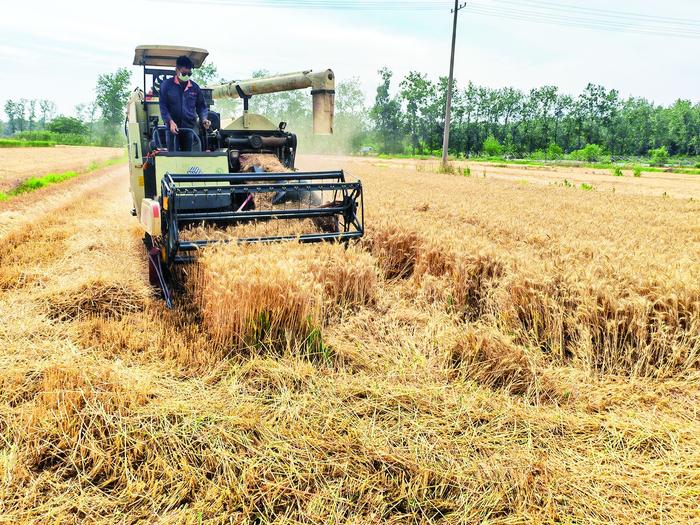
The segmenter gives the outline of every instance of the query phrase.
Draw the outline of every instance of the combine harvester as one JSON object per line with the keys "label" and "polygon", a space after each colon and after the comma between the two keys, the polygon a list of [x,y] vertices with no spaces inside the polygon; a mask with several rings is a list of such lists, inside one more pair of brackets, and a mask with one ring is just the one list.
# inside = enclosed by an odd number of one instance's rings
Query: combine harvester
{"label": "combine harvester", "polygon": [[[285,131],[286,123],[274,124],[265,117],[248,111],[250,97],[257,95],[310,88],[313,99],[313,130],[315,134],[329,135],[333,133],[335,77],[331,70],[319,72],[306,71],[203,87],[206,104],[210,109],[216,99],[243,99],[243,116],[222,127],[220,113],[209,111],[210,129],[179,129],[179,134],[190,133],[193,139],[193,152],[168,152],[166,144],[166,128],[159,111],[159,87],[164,80],[174,75],[177,56],[187,55],[198,69],[209,54],[205,49],[174,46],[138,46],[135,51],[134,65],[143,66],[143,89],[137,88],[129,98],[125,128],[129,148],[130,190],[133,200],[132,215],[137,216],[145,232],[144,241],[148,250],[151,282],[161,288],[167,307],[172,307],[170,287],[176,278],[175,266],[195,261],[193,252],[219,240],[205,239],[183,240],[180,232],[195,224],[217,229],[258,221],[310,219],[319,231],[294,235],[229,239],[241,243],[295,241],[306,243],[326,241],[346,242],[363,236],[363,214],[362,183],[346,181],[343,171],[299,172],[294,169],[297,146],[297,135]],[[241,172],[241,157],[249,154],[273,155],[289,172],[265,172],[260,165],[252,172]]]}

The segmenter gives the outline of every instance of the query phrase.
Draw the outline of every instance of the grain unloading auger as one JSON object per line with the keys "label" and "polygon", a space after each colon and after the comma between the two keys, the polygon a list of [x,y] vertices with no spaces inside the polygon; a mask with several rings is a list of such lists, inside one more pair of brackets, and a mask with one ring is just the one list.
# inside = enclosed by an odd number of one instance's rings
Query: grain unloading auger
{"label": "grain unloading auger", "polygon": [[[331,135],[333,131],[335,78],[331,69],[316,73],[307,71],[227,83],[203,89],[211,123],[210,128],[180,129],[179,133],[192,135],[193,152],[169,152],[166,146],[166,128],[159,111],[159,87],[164,80],[173,76],[177,56],[188,55],[197,69],[209,54],[205,49],[171,46],[138,46],[135,52],[134,64],[143,66],[144,87],[134,90],[129,99],[125,127],[129,147],[130,189],[133,200],[132,214],[137,216],[145,232],[144,240],[148,249],[152,282],[161,288],[167,304],[172,305],[169,286],[177,265],[192,262],[197,250],[215,242],[276,242],[296,240],[306,243],[329,241],[345,242],[362,237],[364,231],[362,188],[360,181],[346,181],[343,171],[298,172],[294,167],[297,150],[297,136],[286,131],[286,123],[273,124],[267,117],[249,112],[247,103],[252,96],[310,88],[313,99],[313,133]],[[303,232],[244,236],[192,236],[192,232],[216,230],[232,231],[230,227],[259,221],[304,221],[307,226]],[[243,116],[222,125],[220,114],[211,109],[215,99],[243,99]],[[265,171],[263,166],[245,161],[252,155],[268,155],[280,169]]]}

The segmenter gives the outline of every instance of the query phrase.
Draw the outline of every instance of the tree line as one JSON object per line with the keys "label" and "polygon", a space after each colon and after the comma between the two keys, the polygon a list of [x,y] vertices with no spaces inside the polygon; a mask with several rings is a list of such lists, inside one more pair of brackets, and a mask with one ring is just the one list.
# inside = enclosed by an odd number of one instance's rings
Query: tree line
{"label": "tree line", "polygon": [[[510,87],[497,89],[469,84],[454,89],[450,147],[451,153],[467,156],[495,152],[517,157],[548,151],[555,155],[583,149],[588,145],[597,145],[613,156],[645,156],[657,148],[665,148],[671,155],[700,156],[700,104],[681,99],[667,107],[657,105],[647,99],[636,97],[622,98],[617,90],[590,83],[579,95],[573,96],[563,93],[555,86],[545,86],[524,91]],[[379,71],[381,80],[369,115],[380,150],[389,153],[430,154],[442,147],[447,78],[440,78],[436,83],[420,72],[411,72],[400,81],[396,93],[392,95],[392,72],[386,68]]]}
{"label": "tree line", "polygon": [[55,103],[49,100],[27,99],[23,98],[18,100],[7,100],[4,105],[4,111],[8,118],[6,128],[6,133],[11,134],[18,132],[40,130],[46,129],[46,124],[52,119],[55,114],[56,108]]}
{"label": "tree line", "polygon": [[[450,148],[450,154],[468,157],[476,155],[551,158],[583,152],[582,160],[597,160],[603,153],[616,157],[659,155],[700,156],[700,104],[682,99],[666,107],[640,97],[623,98],[617,90],[590,83],[579,95],[564,94],[555,86],[545,86],[525,91],[510,87],[494,89],[469,83],[462,87],[457,82],[454,87]],[[353,152],[370,146],[379,153],[424,155],[437,154],[441,151],[447,86],[446,76],[433,81],[424,73],[413,71],[396,83],[391,69],[383,68],[378,72],[380,81],[370,105],[357,77],[339,81],[336,87],[336,114],[335,135],[329,139],[311,135],[311,99],[306,92],[296,91],[253,97],[250,109],[274,120],[290,122],[289,128],[298,134],[302,151]],[[4,107],[7,118],[4,133],[40,139],[39,133],[48,132],[67,137],[83,137],[84,143],[120,144],[124,141],[121,126],[131,86],[131,73],[121,67],[115,73],[98,75],[93,101],[75,106],[75,116],[55,115],[56,105],[48,100],[7,100]],[[195,71],[195,80],[205,86],[219,77],[216,66],[209,64]],[[215,109],[225,118],[241,113],[239,101],[216,101]],[[268,76],[269,71],[256,71],[254,77]]]}
{"label": "tree line", "polygon": [[[580,94],[573,96],[562,92],[555,86],[545,86],[524,91],[511,87],[494,89],[469,83],[462,88],[456,82],[453,97],[450,154],[469,157],[474,155],[552,158],[580,152],[582,160],[597,160],[603,155],[622,157],[661,155],[700,156],[700,104],[680,99],[667,108],[641,97],[622,98],[617,90],[590,83]],[[396,83],[391,69],[383,68],[378,72],[380,79],[372,104],[368,106],[358,78],[340,81],[336,89],[336,131],[343,137],[324,141],[333,150],[356,151],[361,146],[370,146],[378,153],[420,155],[439,154],[442,146],[447,85],[446,76],[433,81],[426,74],[413,71]],[[305,130],[310,126],[311,101],[306,93],[291,92],[252,98],[251,109],[291,123],[290,130]],[[304,151],[314,150],[319,141],[310,136],[304,136],[313,146],[308,148],[301,142]]]}
{"label": "tree line", "polygon": [[4,125],[3,134],[26,140],[48,141],[66,144],[120,145],[124,143],[122,124],[124,120],[125,108],[131,88],[131,72],[124,68],[120,68],[116,72],[99,75],[96,82],[94,99],[87,103],[82,103],[75,106],[73,115],[56,114],[56,104],[50,100],[27,99],[5,100],[4,111],[7,119]]}

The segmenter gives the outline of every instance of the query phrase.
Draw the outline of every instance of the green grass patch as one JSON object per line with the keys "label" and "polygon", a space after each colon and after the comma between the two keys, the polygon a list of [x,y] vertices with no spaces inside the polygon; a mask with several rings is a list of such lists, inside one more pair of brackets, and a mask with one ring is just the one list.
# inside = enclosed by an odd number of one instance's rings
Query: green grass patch
{"label": "green grass patch", "polygon": [[29,147],[51,147],[56,146],[54,142],[43,140],[28,140],[6,139],[0,139],[0,148],[6,148]]}
{"label": "green grass patch", "polygon": [[592,191],[595,189],[593,185],[586,183],[582,183],[580,187],[582,190],[587,191]]}
{"label": "green grass patch", "polygon": [[[431,155],[422,155],[400,154],[394,154],[381,153],[374,155],[369,155],[382,159],[401,159],[424,160],[430,160],[439,159],[442,157]],[[450,156],[449,159],[454,160],[454,156]]]}
{"label": "green grass patch", "polygon": [[99,162],[92,162],[85,170],[79,171],[70,171],[59,173],[52,173],[39,177],[32,177],[25,180],[8,192],[0,192],[0,202],[19,195],[40,189],[50,185],[60,183],[78,176],[79,175],[92,172],[107,167],[123,163],[127,161],[127,156],[113,158]]}
{"label": "green grass patch", "polygon": [[40,177],[33,177],[25,180],[13,189],[10,193],[12,195],[18,195],[39,189],[51,184],[56,184],[75,177],[79,175],[79,173],[74,171],[65,172],[56,174],[50,174]]}
{"label": "green grass patch", "polygon": [[655,167],[645,167],[642,168],[644,172],[660,173],[685,174],[700,175],[700,169],[691,168],[673,167],[667,167],[663,168]]}

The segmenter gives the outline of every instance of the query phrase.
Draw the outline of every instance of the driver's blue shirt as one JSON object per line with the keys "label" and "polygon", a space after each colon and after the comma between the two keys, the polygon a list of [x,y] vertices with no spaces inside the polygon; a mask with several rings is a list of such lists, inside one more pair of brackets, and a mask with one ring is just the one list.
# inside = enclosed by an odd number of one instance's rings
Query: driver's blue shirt
{"label": "driver's blue shirt", "polygon": [[171,120],[175,122],[179,127],[195,128],[198,115],[201,122],[208,118],[208,109],[201,88],[194,82],[190,79],[184,86],[176,76],[166,79],[160,86],[159,104],[160,108],[161,116],[165,125],[168,126]]}

